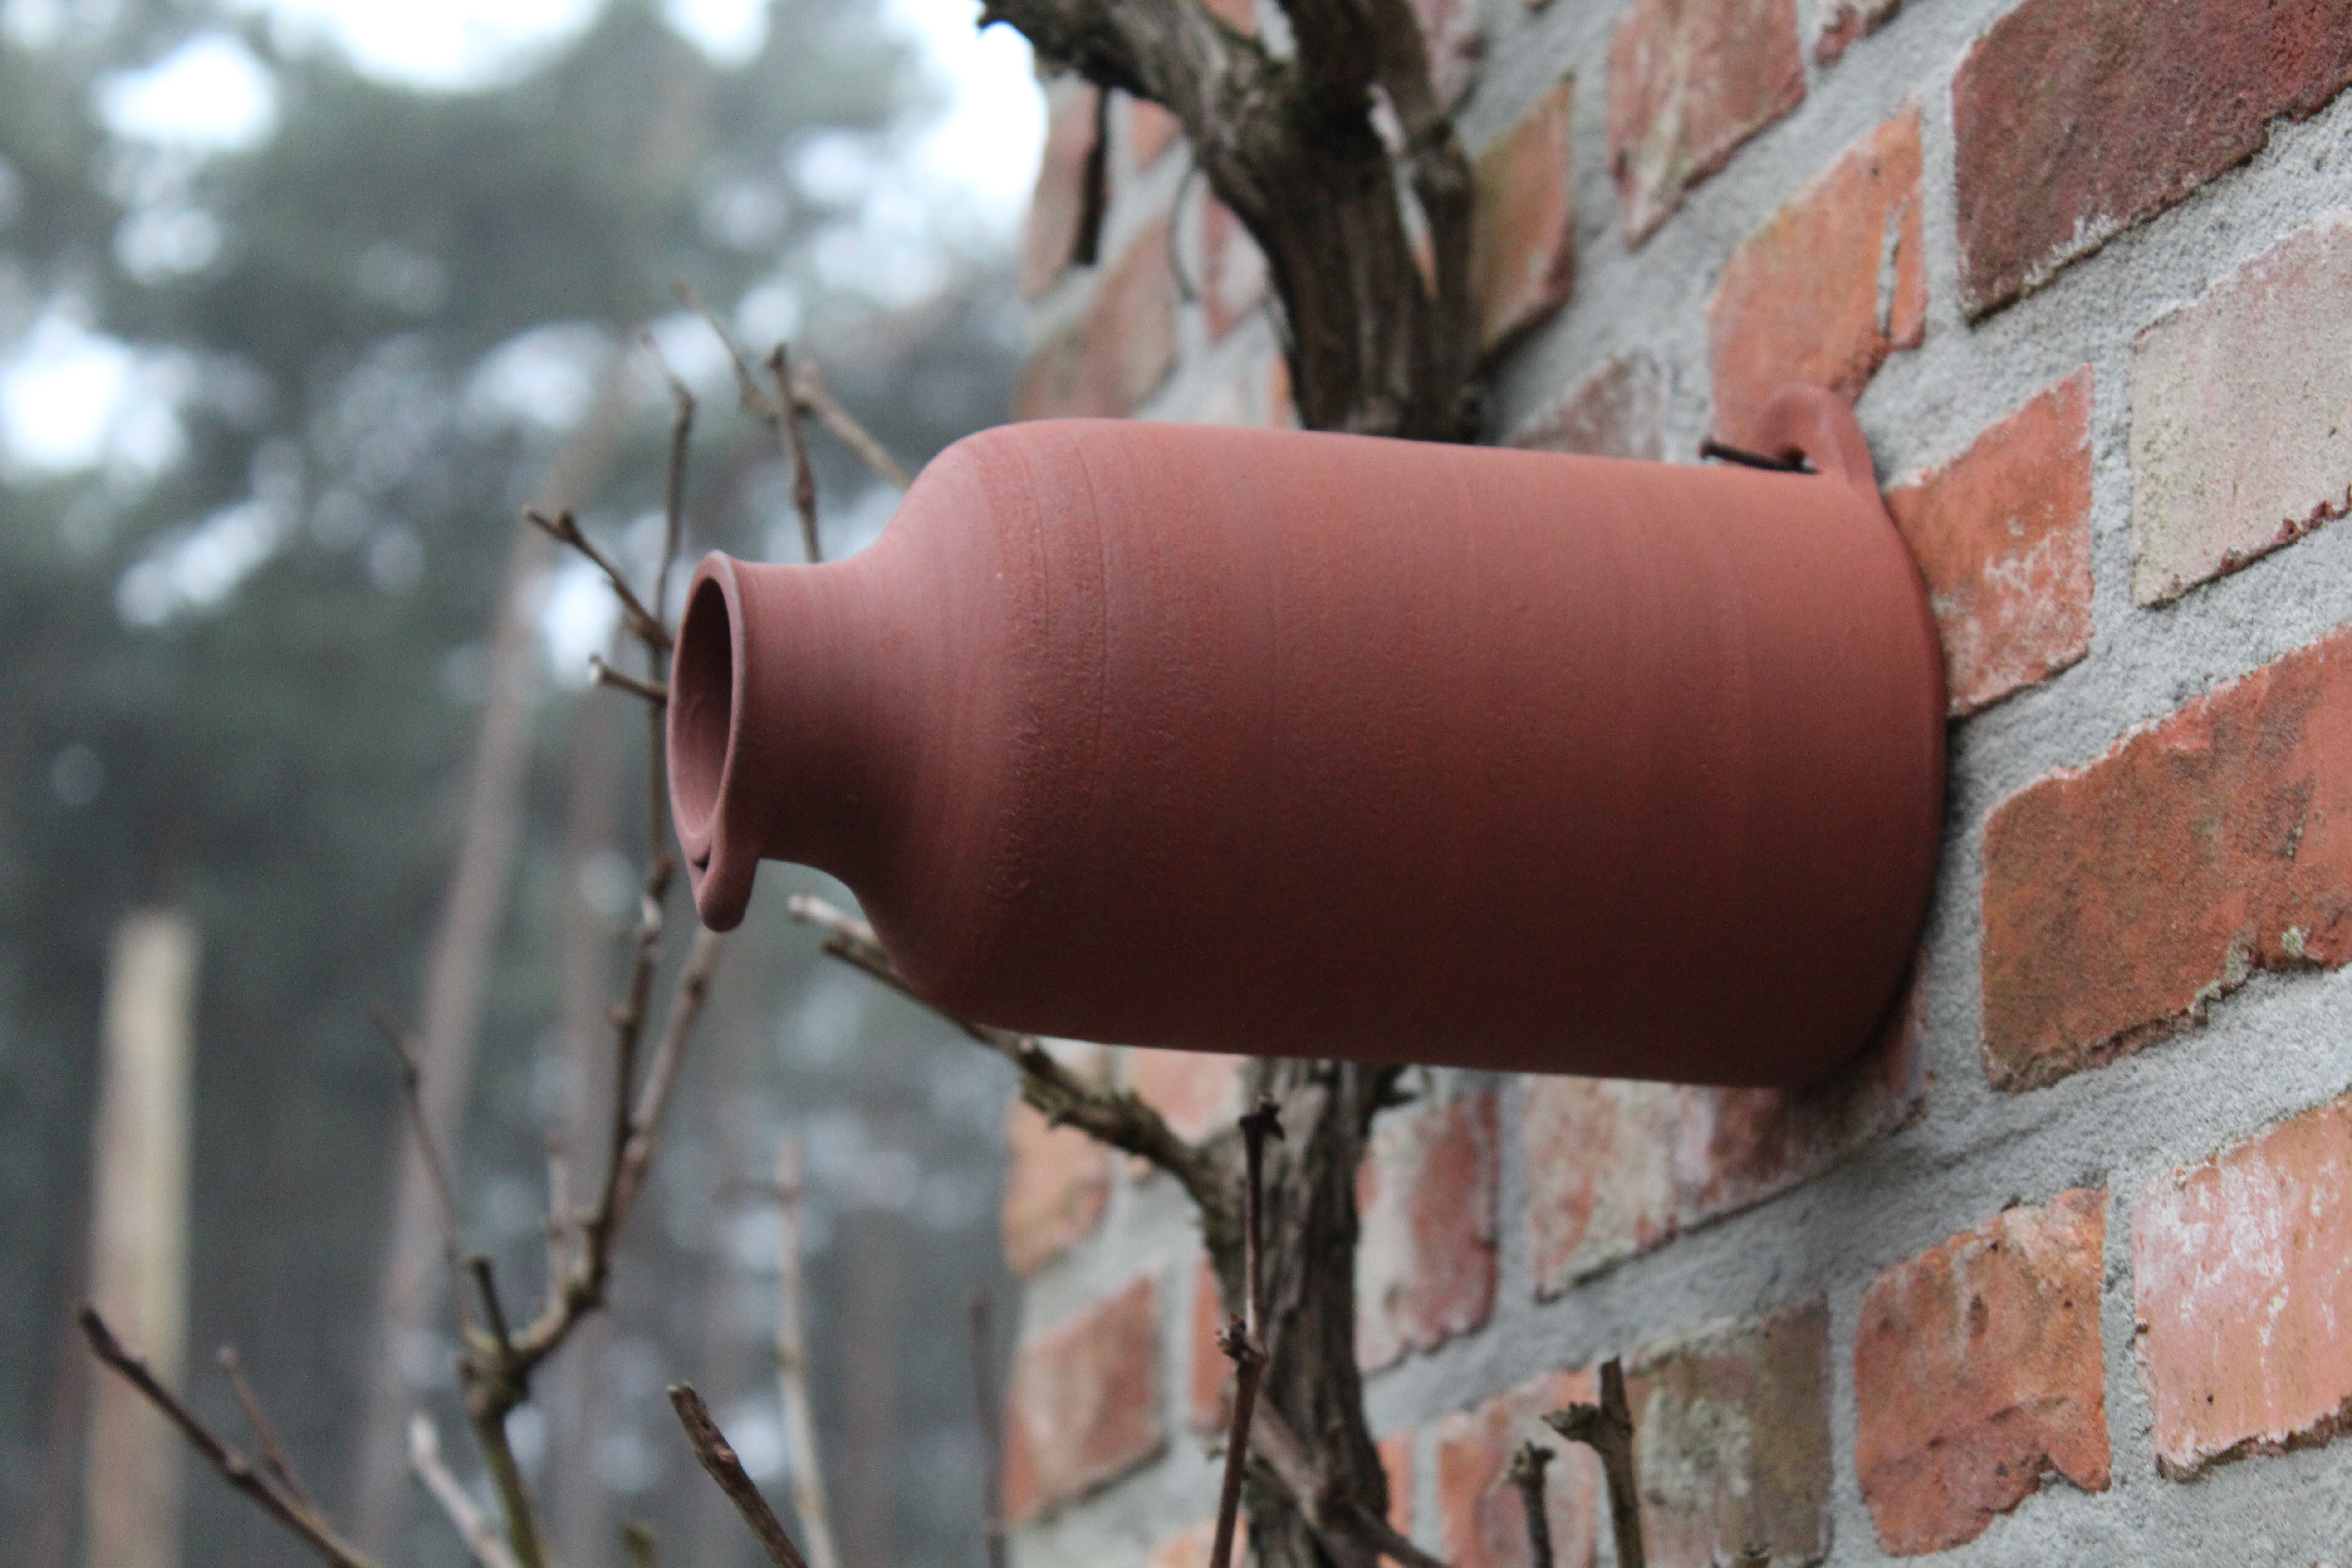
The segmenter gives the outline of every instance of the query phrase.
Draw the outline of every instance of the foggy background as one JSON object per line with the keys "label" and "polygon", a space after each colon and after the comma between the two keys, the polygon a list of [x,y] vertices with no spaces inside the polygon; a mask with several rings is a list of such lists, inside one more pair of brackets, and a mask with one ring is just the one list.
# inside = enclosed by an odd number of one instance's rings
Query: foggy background
{"label": "foggy background", "polygon": [[[211,1355],[234,1340],[313,1489],[345,1520],[400,1122],[394,1063],[366,1021],[373,1004],[415,1019],[425,952],[449,880],[519,512],[561,460],[593,476],[581,521],[646,579],[656,542],[669,402],[639,333],[701,395],[687,525],[690,549],[798,559],[784,471],[769,432],[739,412],[720,347],[670,292],[688,281],[755,353],[786,339],[910,466],[1006,413],[1023,330],[1009,260],[1044,118],[1025,46],[1003,27],[976,35],[973,0],[4,0],[0,18],[0,1539],[26,1568],[78,1563],[89,1365],[68,1316],[86,1287],[93,1114],[109,942],[136,909],[180,910],[203,943],[195,1026],[187,1386],[208,1419],[242,1435]],[[835,1525],[851,1564],[978,1563],[981,1480],[962,1301],[986,1285],[1010,1320],[995,1221],[1010,1069],[831,961],[782,912],[794,877],[772,867],[720,979],[616,1276],[616,1310],[562,1352],[515,1431],[567,1568],[618,1562],[617,1521],[649,1519],[671,1563],[751,1563],[756,1548],[678,1438],[663,1385],[693,1380],[781,1508],[788,1488],[773,1377],[774,1209],[759,1194],[788,1128],[807,1152],[810,1355]],[[457,1165],[467,1243],[495,1255],[513,1302],[539,1279],[547,1131],[593,1097],[643,856],[644,721],[635,699],[587,687],[587,657],[614,644],[611,600],[584,565],[558,559],[525,584],[536,644],[519,686],[530,750]],[[191,1462],[182,1559],[189,1566],[306,1563],[293,1540]],[[877,532],[896,497],[812,428],[829,556]],[[478,1484],[439,1340],[403,1359],[462,1477]],[[413,1494],[401,1563],[463,1563],[448,1524]],[[688,942],[683,888],[671,903],[673,960]]]}

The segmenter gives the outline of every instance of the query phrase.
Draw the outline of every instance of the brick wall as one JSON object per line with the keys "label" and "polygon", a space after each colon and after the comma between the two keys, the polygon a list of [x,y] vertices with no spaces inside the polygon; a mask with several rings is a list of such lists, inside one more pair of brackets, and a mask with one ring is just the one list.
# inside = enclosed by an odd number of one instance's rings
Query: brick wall
{"label": "brick wall", "polygon": [[[1443,1072],[1381,1123],[1365,1171],[1360,1352],[1403,1527],[1461,1568],[1520,1568],[1526,1552],[1507,1453],[1612,1352],[1632,1377],[1654,1562],[1699,1566],[1764,1542],[1780,1563],[2305,1564],[2351,1558],[2352,1245],[2352,23],[2348,0],[1421,0],[1480,174],[1478,263],[1493,440],[1689,462],[1707,432],[1735,442],[1773,386],[1801,378],[1851,397],[1931,590],[1951,672],[1953,774],[1940,879],[1907,1016],[1842,1082],[1807,1095]],[[1183,1200],[1165,1180],[1016,1117],[1005,1233],[1027,1289],[1011,1416],[1021,1559],[1033,1568],[1202,1560],[1223,1372],[1205,1335],[1218,1310]],[[1058,84],[1025,275],[1040,329],[1023,411],[1265,423],[1293,417],[1255,248],[1195,178],[1166,115],[1118,99],[1108,107],[1112,203],[1099,267],[1064,267],[1096,110],[1091,90]],[[1198,1131],[1237,1109],[1231,1061],[1111,1051],[1086,1057]],[[1553,1530],[1564,1568],[1609,1561],[1597,1472],[1580,1453],[1554,1467]]]}

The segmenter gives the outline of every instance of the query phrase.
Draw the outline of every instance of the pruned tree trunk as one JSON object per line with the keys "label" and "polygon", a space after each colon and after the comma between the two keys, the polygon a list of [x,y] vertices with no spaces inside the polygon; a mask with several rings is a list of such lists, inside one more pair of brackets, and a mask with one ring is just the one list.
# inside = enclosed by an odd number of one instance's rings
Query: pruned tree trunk
{"label": "pruned tree trunk", "polygon": [[[1440,440],[1466,439],[1476,426],[1472,387],[1478,346],[1469,284],[1473,184],[1469,163],[1432,86],[1424,42],[1406,0],[1286,0],[1297,49],[1287,58],[1227,24],[1198,0],[988,0],[982,21],[1013,25],[1046,59],[1068,65],[1097,83],[1163,104],[1182,121],[1197,165],[1265,252],[1284,313],[1285,346],[1301,417],[1307,427]],[[1404,190],[1418,207],[1428,244],[1426,271],[1417,251]],[[1402,146],[1385,142],[1374,108],[1385,100]]]}

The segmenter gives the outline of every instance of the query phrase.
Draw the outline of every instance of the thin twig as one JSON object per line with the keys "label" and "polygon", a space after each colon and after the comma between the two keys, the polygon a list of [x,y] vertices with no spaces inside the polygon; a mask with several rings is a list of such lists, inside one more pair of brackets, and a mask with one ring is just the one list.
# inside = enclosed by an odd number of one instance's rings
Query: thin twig
{"label": "thin twig", "polygon": [[1021,1071],[1023,1098],[1055,1125],[1071,1125],[1101,1142],[1137,1155],[1175,1178],[1201,1212],[1204,1233],[1231,1235],[1240,1222],[1228,1145],[1195,1145],[1177,1136],[1157,1110],[1130,1091],[1096,1089],[1052,1056],[1034,1037],[979,1023],[944,1012],[913,991],[865,922],[812,895],[794,895],[787,905],[793,917],[824,932],[824,951],[927,1007],[974,1040],[999,1053]]}
{"label": "thin twig", "polygon": [[816,364],[803,360],[794,365],[792,395],[803,412],[814,417],[828,432],[852,450],[880,480],[902,492],[911,488],[913,478],[908,469],[848,413],[831,391]]}
{"label": "thin twig", "polygon": [[788,350],[781,342],[772,352],[767,366],[777,388],[780,428],[791,467],[793,497],[800,525],[805,559],[812,565],[822,560],[814,478],[801,425],[801,408],[792,391],[793,384]]}
{"label": "thin twig", "polygon": [[982,1459],[983,1525],[988,1568],[1008,1568],[1009,1555],[1003,1500],[1003,1431],[995,1370],[995,1351],[988,1292],[977,1287],[967,1297],[967,1313],[972,1352],[976,1422],[979,1429]]}
{"label": "thin twig", "polygon": [[[379,1005],[369,1008],[370,1018],[396,1061],[406,1119],[427,1173],[440,1229],[445,1262],[453,1275],[458,1271],[461,1247],[454,1189],[447,1161],[433,1131],[422,1098],[422,1070],[413,1044],[406,1032],[387,1010]],[[461,1302],[456,1309],[461,1328],[467,1317]]]}
{"label": "thin twig", "polygon": [[832,1531],[808,1384],[803,1305],[802,1163],[798,1139],[788,1133],[779,1141],[776,1174],[779,1280],[776,1350],[781,1404],[792,1453],[792,1487],[794,1510],[808,1541],[810,1568],[836,1568],[839,1559]]}
{"label": "thin twig", "polygon": [[650,1525],[645,1521],[634,1519],[623,1521],[619,1528],[619,1535],[624,1550],[628,1555],[633,1568],[661,1568],[655,1535]]}
{"label": "thin twig", "polygon": [[1095,88],[1092,138],[1082,170],[1079,207],[1069,261],[1073,267],[1092,268],[1098,260],[1108,192],[1108,122],[1111,94],[1107,89]]}
{"label": "thin twig", "polygon": [[466,1267],[475,1284],[493,1346],[503,1359],[512,1359],[513,1348],[508,1320],[497,1289],[490,1258],[481,1254],[473,1254],[465,1258]]}
{"label": "thin twig", "polygon": [[1515,1451],[1506,1478],[1518,1489],[1525,1513],[1531,1568],[1553,1568],[1554,1555],[1549,1530],[1546,1496],[1546,1469],[1553,1456],[1553,1449],[1529,1440]]}
{"label": "thin twig", "polygon": [[599,654],[591,653],[589,660],[593,679],[595,684],[611,687],[637,696],[659,707],[666,707],[668,698],[667,686],[629,675],[614,667]]}
{"label": "thin twig", "polygon": [[441,1455],[437,1427],[428,1415],[419,1411],[411,1416],[409,1455],[411,1468],[449,1520],[479,1568],[519,1568],[513,1554],[490,1521],[446,1466]]}
{"label": "thin twig", "polygon": [[1634,1433],[1621,1362],[1613,1356],[1600,1367],[1601,1397],[1599,1405],[1578,1403],[1547,1415],[1544,1421],[1569,1440],[1591,1446],[1601,1460],[1608,1489],[1618,1563],[1623,1568],[1646,1568],[1633,1456]]}
{"label": "thin twig", "polygon": [[1230,1568],[1258,1387],[1269,1358],[1263,1326],[1262,1196],[1265,1142],[1283,1137],[1277,1108],[1271,1099],[1261,1097],[1255,1108],[1239,1120],[1244,1148],[1244,1309],[1217,1338],[1220,1348],[1235,1364],[1235,1391],[1209,1568]]}
{"label": "thin twig", "polygon": [[665,543],[656,575],[652,605],[657,615],[667,616],[670,574],[677,559],[683,538],[686,489],[691,433],[697,405],[689,388],[661,361],[657,348],[655,355],[673,396],[674,411],[665,489]]}
{"label": "thin twig", "polygon": [[619,567],[580,530],[572,512],[565,509],[551,516],[535,509],[525,509],[524,519],[557,541],[578,552],[602,572],[620,602],[633,635],[649,642],[657,642],[666,649],[669,645],[669,635],[659,617],[651,613],[636,595]]}
{"label": "thin twig", "polygon": [[737,1509],[758,1539],[774,1568],[809,1568],[804,1558],[748,1474],[697,1392],[689,1385],[678,1383],[668,1389],[670,1400],[698,1460]]}
{"label": "thin twig", "polygon": [[244,1374],[241,1359],[233,1345],[223,1344],[216,1358],[251,1431],[264,1471],[291,1500],[316,1514],[320,1508],[296,1473],[269,1417]]}
{"label": "thin twig", "polygon": [[241,1454],[210,1430],[194,1412],[154,1376],[142,1360],[124,1348],[95,1309],[85,1302],[76,1318],[96,1358],[130,1384],[181,1432],[182,1436],[229,1485],[247,1497],[333,1568],[375,1568],[373,1561],[341,1538],[321,1516],[280,1491]]}
{"label": "thin twig", "polygon": [[507,1413],[522,1400],[520,1384],[491,1384],[487,1390],[478,1380],[469,1393],[469,1406],[483,1399],[485,1407],[469,1411],[471,1427],[507,1520],[507,1539],[518,1568],[546,1568],[536,1517],[505,1425]]}
{"label": "thin twig", "polygon": [[572,1210],[571,1171],[567,1142],[560,1130],[549,1131],[545,1139],[548,1172],[549,1201],[544,1227],[547,1246],[546,1278],[551,1292],[558,1289],[571,1269],[571,1234],[577,1218]]}

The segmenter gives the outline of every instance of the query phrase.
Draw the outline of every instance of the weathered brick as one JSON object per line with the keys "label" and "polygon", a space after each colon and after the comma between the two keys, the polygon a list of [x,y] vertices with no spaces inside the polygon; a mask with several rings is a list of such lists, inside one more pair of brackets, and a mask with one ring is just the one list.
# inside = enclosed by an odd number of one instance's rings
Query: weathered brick
{"label": "weathered brick", "polygon": [[1886,504],[1924,573],[1943,645],[1950,711],[1967,715],[2074,664],[2089,652],[2093,588],[2090,556],[2092,372],[2085,366],[1987,430],[1956,460],[1887,490]]}
{"label": "weathered brick", "polygon": [[1756,1205],[1829,1167],[1857,1147],[1907,1122],[1920,1104],[1925,1068],[1913,998],[1891,1026],[1885,1039],[1835,1081],[1807,1091],[1722,1089],[1567,1077],[1526,1079],[1518,1121],[1528,1185],[1526,1217],[1538,1295],[1556,1295],[1578,1281],[1664,1243],[1681,1231]]}
{"label": "weathered brick", "polygon": [[1879,1275],[1864,1292],[1855,1330],[1856,1470],[1883,1548],[1896,1556],[1937,1552],[1974,1539],[2055,1473],[2086,1491],[2104,1491],[2111,1480],[2100,1316],[2106,1193],[2097,1189],[2065,1191],[2043,1205],[2014,1208]]}
{"label": "weathered brick", "polygon": [[1357,1357],[1366,1371],[1391,1365],[1411,1351],[1426,1352],[1482,1325],[1491,1312],[1496,1289],[1498,1162],[1497,1105],[1493,1092],[1477,1092],[1446,1103],[1405,1108],[1380,1118],[1357,1178],[1361,1232],[1356,1255]]}
{"label": "weathered brick", "polygon": [[1181,122],[1166,108],[1150,100],[1122,93],[1117,95],[1124,111],[1126,150],[1129,171],[1139,173],[1151,167],[1181,134]]}
{"label": "weathered brick", "polygon": [[1653,460],[1662,458],[1665,393],[1664,372],[1656,360],[1646,352],[1635,351],[1613,357],[1570,386],[1559,399],[1541,407],[1506,439],[1508,446],[1528,449]]}
{"label": "weathered brick", "polygon": [[[1414,1456],[1415,1433],[1409,1429],[1396,1432],[1378,1440],[1377,1450],[1388,1488],[1387,1521],[1399,1533],[1410,1538],[1413,1528]],[[1384,1556],[1382,1563],[1393,1561]]]}
{"label": "weathered brick", "polygon": [[2091,765],[2038,780],[1995,809],[1984,830],[1982,983],[1986,1067],[1999,1088],[2031,1089],[2171,1034],[2255,971],[2340,965],[2352,957],[2352,632],[2340,631],[2209,694],[2120,742]]}
{"label": "weathered brick", "polygon": [[1259,307],[1267,296],[1270,277],[1265,254],[1238,218],[1223,203],[1205,192],[1201,205],[1200,240],[1202,259],[1201,290],[1210,338],[1219,341]]}
{"label": "weathered brick", "polygon": [[1479,311],[1481,350],[1490,353],[1549,317],[1571,294],[1575,271],[1570,128],[1573,80],[1562,80],[1545,92],[1512,128],[1477,157],[1475,167],[1476,191],[1471,258],[1472,289]]}
{"label": "weathered brick", "polygon": [[1247,1058],[1224,1054],[1136,1047],[1124,1052],[1124,1085],[1154,1108],[1180,1138],[1198,1142],[1233,1124],[1242,1109],[1242,1069]]}
{"label": "weathered brick", "polygon": [[1165,381],[1175,362],[1176,289],[1168,258],[1168,224],[1161,218],[1137,235],[1104,278],[1082,321],[1050,339],[1034,357],[1015,395],[1016,417],[1124,416],[1146,400]]}
{"label": "weathered brick", "polygon": [[2142,1193],[2132,1218],[2137,1352],[2151,1394],[2158,1468],[2177,1479],[2243,1453],[2273,1453],[2326,1440],[2352,1424],[2352,1097],[2316,1107],[2210,1159],[2174,1171]]}
{"label": "weathered brick", "polygon": [[1056,79],[1047,86],[1048,127],[1039,173],[1024,226],[1020,278],[1023,296],[1034,299],[1045,292],[1066,269],[1074,249],[1083,202],[1084,169],[1095,142],[1097,89],[1073,75]]}
{"label": "weathered brick", "polygon": [[1556,1568],[1594,1568],[1602,1479],[1590,1448],[1562,1443],[1541,1422],[1542,1415],[1573,1402],[1597,1398],[1596,1382],[1589,1371],[1553,1373],[1535,1377],[1471,1410],[1447,1415],[1435,1425],[1433,1463],[1445,1558],[1451,1568],[1530,1568],[1526,1519],[1517,1489],[1506,1479],[1511,1455],[1520,1444],[1532,1438],[1558,1449],[1549,1472],[1547,1496]]}
{"label": "weathered brick", "polygon": [[2258,6],[2240,0],[2026,0],[1990,27],[1962,63],[1952,86],[1961,306],[1975,320],[2030,291],[2122,230],[2168,207],[2264,146],[2271,119],[2308,117],[2352,79],[2352,0],[2274,0]]}
{"label": "weathered brick", "polygon": [[1837,0],[1828,13],[1815,44],[1815,62],[1824,68],[1835,64],[1851,46],[1878,30],[1900,10],[1904,0]]}
{"label": "weathered brick", "polygon": [[1635,0],[1613,32],[1608,63],[1607,142],[1610,162],[1628,241],[1637,245],[1671,215],[1687,189],[1723,167],[1741,143],[1801,103],[1806,90],[1794,0]]}
{"label": "weathered brick", "polygon": [[1926,279],[1919,181],[1921,166],[1918,110],[1905,110],[1860,142],[1739,246],[1725,270],[1708,310],[1716,436],[1740,445],[1767,400],[1786,383],[1800,382],[1826,388],[1849,400],[1856,399],[1892,351],[1917,346],[1925,334]]}
{"label": "weathered brick", "polygon": [[1148,1275],[1077,1316],[1030,1340],[1018,1352],[1007,1394],[1004,1489],[1007,1516],[1017,1523],[1078,1498],[1160,1454],[1167,1442],[1161,1413],[1157,1290]]}
{"label": "weathered brick", "polygon": [[2133,597],[2142,605],[2166,602],[2200,582],[2235,569],[2352,510],[2352,209],[2336,209],[2243,265],[2203,299],[2158,321],[2137,338],[2131,357],[2134,565]]}
{"label": "weathered brick", "polygon": [[1111,1151],[1087,1135],[1069,1128],[1054,1128],[1035,1110],[1016,1100],[1009,1114],[1006,1131],[1008,1162],[1002,1216],[1003,1234],[1008,1267],[1018,1276],[1026,1277],[1094,1230],[1107,1208],[1113,1172]]}
{"label": "weathered brick", "polygon": [[1829,1415],[1829,1320],[1826,1301],[1817,1297],[1751,1321],[1717,1326],[1642,1352],[1627,1367],[1628,1395],[1636,1427],[1636,1467],[1649,1561],[1658,1568],[1707,1568],[1736,1560],[1748,1546],[1768,1547],[1773,1562],[1790,1568],[1825,1559],[1831,1544],[1830,1496],[1832,1465]]}

